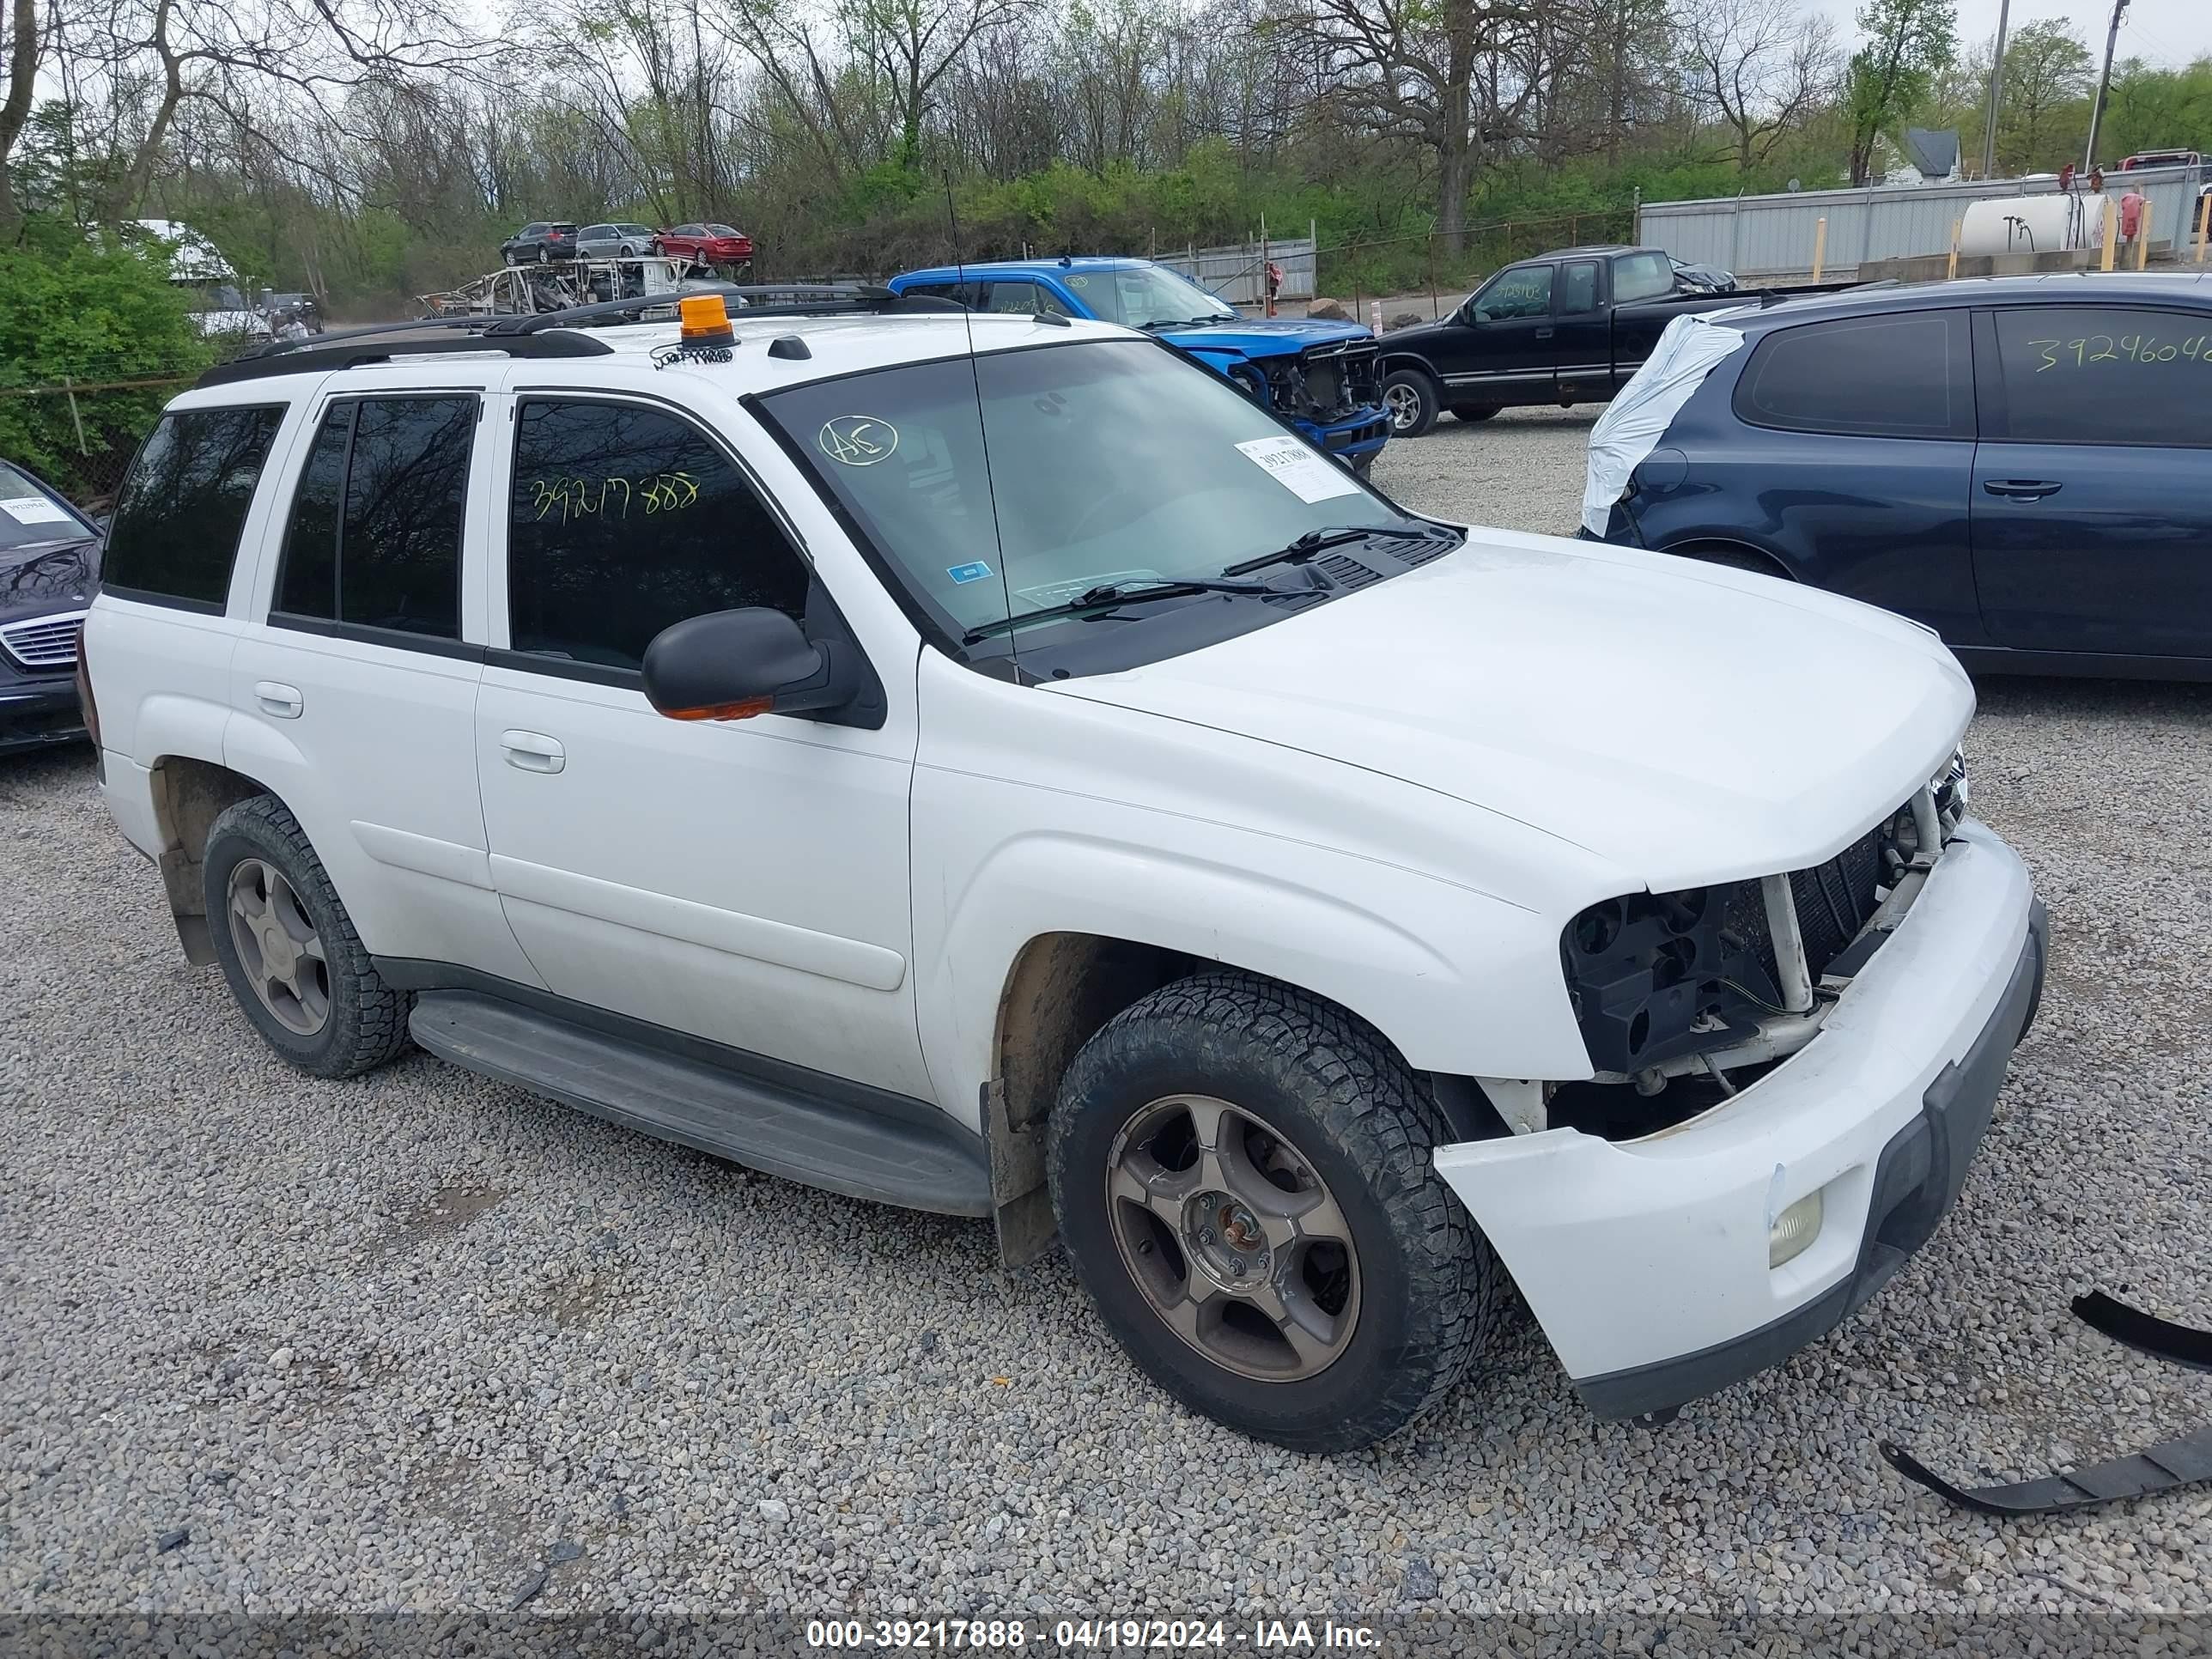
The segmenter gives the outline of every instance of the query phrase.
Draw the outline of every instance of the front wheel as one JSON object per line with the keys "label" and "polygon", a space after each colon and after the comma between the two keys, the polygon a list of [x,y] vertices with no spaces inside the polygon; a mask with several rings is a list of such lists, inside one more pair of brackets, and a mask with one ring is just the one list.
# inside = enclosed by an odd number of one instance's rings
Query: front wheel
{"label": "front wheel", "polygon": [[1369,1445],[1403,1429],[1439,1401],[1487,1338],[1501,1300],[1502,1268],[1431,1162],[1434,1146],[1450,1139],[1439,1110],[1389,1045],[1345,1012],[1294,990],[1237,973],[1206,973],[1167,986],[1125,1010],[1083,1047],[1064,1081],[1049,1127],[1048,1177],[1060,1231],[1077,1269],[1109,1328],[1147,1375],[1188,1406],[1246,1433],[1303,1451],[1334,1452]]}
{"label": "front wheel", "polygon": [[1440,392],[1436,380],[1427,373],[1420,368],[1405,368],[1390,371],[1383,383],[1383,400],[1389,412],[1392,434],[1398,437],[1417,437],[1426,434],[1436,422],[1440,407]]}

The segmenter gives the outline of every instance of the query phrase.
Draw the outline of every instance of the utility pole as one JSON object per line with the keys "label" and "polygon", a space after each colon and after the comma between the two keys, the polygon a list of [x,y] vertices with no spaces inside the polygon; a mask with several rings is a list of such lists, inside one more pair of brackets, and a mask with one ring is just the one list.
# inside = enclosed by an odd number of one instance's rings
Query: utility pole
{"label": "utility pole", "polygon": [[1982,176],[1985,180],[1994,175],[1997,125],[2001,105],[2003,58],[2008,29],[2009,0],[2001,0],[1987,105]]}
{"label": "utility pole", "polygon": [[2095,149],[2100,124],[2107,99],[2118,31],[2130,0],[2115,0],[2103,61],[2103,68],[2093,106],[2082,171],[2085,175],[2095,167]]}

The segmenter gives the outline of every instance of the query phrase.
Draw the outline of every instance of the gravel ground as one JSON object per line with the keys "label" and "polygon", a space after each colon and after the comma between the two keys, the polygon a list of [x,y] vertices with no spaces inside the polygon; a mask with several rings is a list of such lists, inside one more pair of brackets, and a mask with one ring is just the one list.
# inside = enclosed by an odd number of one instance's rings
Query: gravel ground
{"label": "gravel ground", "polygon": [[[2084,1517],[2004,1526],[1950,1510],[1889,1473],[1874,1447],[1887,1436],[1968,1480],[2025,1474],[2167,1437],[2212,1416],[2212,1381],[2130,1355],[2069,1317],[2069,1296],[2100,1284],[2170,1316],[2212,1325],[2203,918],[2212,899],[2212,688],[1991,681],[1972,740],[1977,805],[2030,862],[2057,918],[2053,981],[1957,1212],[1875,1303],[1811,1352],[1654,1430],[1589,1419],[1525,1318],[1442,1413],[1382,1449],[1327,1462],[1259,1446],[1170,1405],[1113,1349],[1062,1261],[1001,1272],[987,1229],[814,1194],[628,1133],[418,1056],[353,1085],[311,1080],[277,1063],[228,1004],[220,976],[184,967],[152,873],[107,823],[82,753],[0,762],[0,1102],[7,1113],[0,1238],[0,1613],[423,1609],[641,1610],[1121,1614],[1584,1610],[1658,1629],[1697,1616],[1917,1613],[1998,1621],[2023,1613],[2203,1612],[2212,1607],[2212,1498],[2203,1488]],[[1535,530],[1572,526],[1588,412],[1534,411],[1391,447],[1377,477],[1411,503]]]}

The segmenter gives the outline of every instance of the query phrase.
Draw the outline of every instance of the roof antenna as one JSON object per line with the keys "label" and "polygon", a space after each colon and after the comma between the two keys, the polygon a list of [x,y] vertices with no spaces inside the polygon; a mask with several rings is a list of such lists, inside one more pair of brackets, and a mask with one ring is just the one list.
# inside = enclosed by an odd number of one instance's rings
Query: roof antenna
{"label": "roof antenna", "polygon": [[[1011,619],[1012,612],[1011,587],[1006,568],[1006,552],[1000,532],[990,459],[988,429],[973,334],[973,303],[967,289],[963,253],[949,170],[945,170],[943,179],[962,313],[968,348],[968,359],[975,399],[979,436],[988,495],[991,504],[993,546],[997,556],[998,571],[1006,616]],[[1018,647],[1015,633],[1010,629],[1006,635],[1009,654],[1018,676]]]}

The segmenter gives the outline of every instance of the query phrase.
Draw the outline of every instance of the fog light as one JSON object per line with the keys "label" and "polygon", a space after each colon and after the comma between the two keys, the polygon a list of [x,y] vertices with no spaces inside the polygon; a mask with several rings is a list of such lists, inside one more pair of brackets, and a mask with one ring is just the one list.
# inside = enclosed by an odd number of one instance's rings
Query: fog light
{"label": "fog light", "polygon": [[1781,1267],[1803,1252],[1815,1240],[1822,1224],[1822,1194],[1817,1190],[1788,1206],[1772,1223],[1770,1229],[1769,1262],[1771,1269]]}

